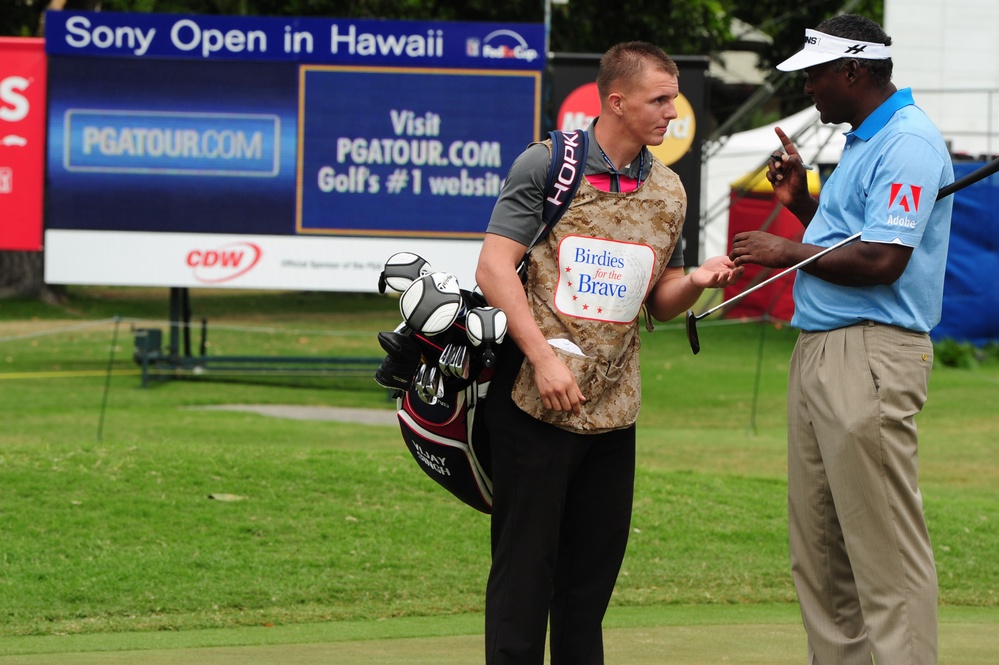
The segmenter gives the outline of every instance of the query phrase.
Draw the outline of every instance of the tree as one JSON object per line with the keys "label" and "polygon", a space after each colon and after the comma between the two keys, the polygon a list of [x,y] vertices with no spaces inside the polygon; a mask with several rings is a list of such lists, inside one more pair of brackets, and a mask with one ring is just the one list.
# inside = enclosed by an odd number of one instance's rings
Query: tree
{"label": "tree", "polygon": [[768,80],[773,87],[775,96],[781,100],[781,115],[789,115],[811,105],[811,100],[803,94],[800,76],[783,74],[772,68],[801,48],[805,28],[815,27],[821,20],[843,13],[859,13],[883,24],[884,16],[884,0],[841,0],[833,5],[826,0],[814,0],[795,6],[779,0],[739,1],[734,15],[749,24],[757,27],[773,38],[772,47],[761,54],[760,66],[771,71]]}

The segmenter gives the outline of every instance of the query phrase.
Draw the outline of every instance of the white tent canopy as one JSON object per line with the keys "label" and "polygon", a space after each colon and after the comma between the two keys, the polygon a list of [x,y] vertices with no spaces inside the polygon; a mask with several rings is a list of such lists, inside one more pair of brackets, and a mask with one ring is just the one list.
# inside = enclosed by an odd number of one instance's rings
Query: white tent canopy
{"label": "white tent canopy", "polygon": [[827,125],[820,122],[818,113],[813,107],[766,126],[734,134],[706,147],[705,152],[708,156],[705,163],[703,175],[700,260],[728,253],[728,216],[731,184],[764,166],[769,155],[782,146],[773,128],[779,127],[793,140],[804,161],[813,165],[838,163],[845,143],[844,133],[850,130],[848,125]]}

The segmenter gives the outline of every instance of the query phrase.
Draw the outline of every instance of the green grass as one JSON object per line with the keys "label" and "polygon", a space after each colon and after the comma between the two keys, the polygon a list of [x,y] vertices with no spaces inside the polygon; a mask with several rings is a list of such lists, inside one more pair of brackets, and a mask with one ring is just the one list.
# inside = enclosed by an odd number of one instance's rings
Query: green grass
{"label": "green grass", "polygon": [[[480,612],[489,559],[488,518],[457,503],[420,472],[393,427],[278,419],[247,413],[198,410],[190,407],[230,403],[353,406],[392,410],[385,391],[367,377],[199,377],[141,385],[131,353],[133,327],[165,326],[166,290],[74,288],[64,307],[0,300],[0,637],[185,630],[417,618]],[[665,325],[643,339],[644,397],[639,429],[639,466],[632,536],[613,607],[789,605],[795,600],[787,568],[784,392],[794,330],[755,325],[700,323],[701,354],[693,357],[680,324]],[[936,367],[927,406],[920,418],[922,487],[945,605],[999,608],[999,575],[993,562],[999,543],[999,423],[995,410],[999,365],[988,361],[971,370]],[[380,355],[374,334],[399,322],[394,299],[363,295],[193,292],[195,319],[209,318],[210,353],[238,353]],[[113,347],[114,316],[122,318]]]}

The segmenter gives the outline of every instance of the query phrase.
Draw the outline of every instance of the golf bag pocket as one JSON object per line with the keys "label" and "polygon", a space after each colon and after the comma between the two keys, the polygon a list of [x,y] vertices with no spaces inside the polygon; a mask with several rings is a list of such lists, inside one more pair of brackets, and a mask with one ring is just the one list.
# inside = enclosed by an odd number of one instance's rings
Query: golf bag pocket
{"label": "golf bag pocket", "polygon": [[490,449],[484,421],[484,399],[489,383],[486,374],[491,374],[491,370],[483,370],[478,379],[459,388],[447,390],[442,398],[431,404],[417,396],[415,387],[398,398],[398,418],[405,444],[420,467],[428,476],[464,503],[484,513],[490,513],[492,505],[492,485],[490,475]]}

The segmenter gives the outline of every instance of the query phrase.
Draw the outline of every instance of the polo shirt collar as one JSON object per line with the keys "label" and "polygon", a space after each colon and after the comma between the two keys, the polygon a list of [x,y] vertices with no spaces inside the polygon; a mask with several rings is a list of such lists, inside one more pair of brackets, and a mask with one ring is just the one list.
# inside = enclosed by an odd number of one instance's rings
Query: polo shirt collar
{"label": "polo shirt collar", "polygon": [[[587,129],[589,137],[589,148],[585,168],[587,174],[605,173],[610,175],[611,171],[601,156],[601,149],[595,137],[595,126],[600,117],[596,117]],[[643,147],[639,157],[632,160],[620,174],[630,178],[637,179],[640,171],[640,167],[644,167],[643,179],[647,178],[652,163],[652,154],[647,147]]]}
{"label": "polo shirt collar", "polygon": [[901,108],[914,104],[911,88],[898,90],[869,115],[855,131],[846,133],[848,140],[854,137],[865,141],[869,140],[885,127],[892,116]]}

